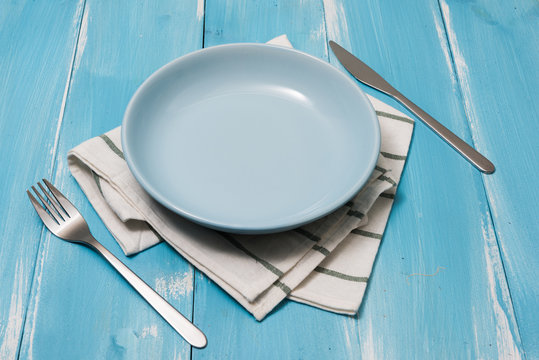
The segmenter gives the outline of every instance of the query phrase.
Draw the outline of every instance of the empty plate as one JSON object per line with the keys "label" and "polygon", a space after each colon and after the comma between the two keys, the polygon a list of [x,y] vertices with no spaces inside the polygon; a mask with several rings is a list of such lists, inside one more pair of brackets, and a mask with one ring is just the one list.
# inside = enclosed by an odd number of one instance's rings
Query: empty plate
{"label": "empty plate", "polygon": [[344,204],[364,186],[373,170],[379,153],[380,133],[378,121],[369,100],[350,78],[326,62],[296,50],[261,44],[232,44],[208,48],[180,57],[158,70],[143,83],[132,98],[126,111],[122,128],[122,145],[128,165],[139,183],[156,200],[173,211],[193,221],[212,228],[233,233],[264,233],[281,231],[296,227],[322,217]]}

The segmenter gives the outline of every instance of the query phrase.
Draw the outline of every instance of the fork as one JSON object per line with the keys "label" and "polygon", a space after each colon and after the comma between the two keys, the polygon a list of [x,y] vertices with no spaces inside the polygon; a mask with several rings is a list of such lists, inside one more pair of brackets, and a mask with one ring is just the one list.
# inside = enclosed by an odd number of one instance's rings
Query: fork
{"label": "fork", "polygon": [[104,257],[145,300],[191,345],[198,348],[206,347],[207,341],[202,331],[193,324],[133,272],[102,245],[93,237],[86,222],[80,213],[66,197],[47,180],[42,179],[49,191],[39,182],[37,184],[46,199],[42,195],[35,186],[31,187],[43,205],[35,198],[29,190],[26,190],[31,202],[42,221],[51,232],[58,237],[67,241],[88,246]]}

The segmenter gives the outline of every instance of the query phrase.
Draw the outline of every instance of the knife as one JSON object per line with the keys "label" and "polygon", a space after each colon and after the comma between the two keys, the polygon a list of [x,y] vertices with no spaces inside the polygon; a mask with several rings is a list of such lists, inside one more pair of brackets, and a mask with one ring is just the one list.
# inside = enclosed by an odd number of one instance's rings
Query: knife
{"label": "knife", "polygon": [[479,170],[487,174],[491,174],[495,171],[495,167],[490,161],[436,120],[408,99],[393,87],[377,73],[372,69],[352,54],[333,41],[329,41],[329,45],[339,61],[358,81],[388,95],[399,102],[409,110],[422,121],[426,125],[452,147],[461,155]]}

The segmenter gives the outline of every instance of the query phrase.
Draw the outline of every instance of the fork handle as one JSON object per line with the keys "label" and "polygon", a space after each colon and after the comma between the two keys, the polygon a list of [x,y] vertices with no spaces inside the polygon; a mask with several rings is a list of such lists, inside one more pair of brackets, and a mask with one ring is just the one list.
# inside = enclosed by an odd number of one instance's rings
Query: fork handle
{"label": "fork handle", "polygon": [[85,239],[90,246],[104,257],[124,278],[179,334],[189,343],[193,346],[198,348],[202,348],[206,346],[207,340],[203,332],[199,329],[179,312],[132,271],[109,251],[94,238],[90,235],[90,239]]}

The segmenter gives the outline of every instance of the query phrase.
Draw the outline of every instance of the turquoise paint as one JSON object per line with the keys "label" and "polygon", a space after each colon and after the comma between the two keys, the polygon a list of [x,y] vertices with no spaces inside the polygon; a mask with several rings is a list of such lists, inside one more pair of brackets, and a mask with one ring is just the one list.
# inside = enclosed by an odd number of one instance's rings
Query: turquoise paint
{"label": "turquoise paint", "polygon": [[[370,284],[368,295],[359,322],[359,334],[372,334],[372,344],[362,342],[362,351],[377,356],[414,358],[440,354],[454,358],[503,358],[523,352],[494,234],[480,174],[419,122],[416,127],[409,158]],[[352,50],[402,92],[467,141],[471,142],[462,98],[457,84],[438,4],[434,2],[392,4],[370,1],[366,2],[347,2],[343,4],[347,26],[357,30],[348,33]],[[435,277],[406,276],[413,273],[434,274],[440,266],[444,267]]]}
{"label": "turquoise paint", "polygon": [[[192,303],[193,268],[166,244],[161,244],[142,254],[127,258],[103,225],[68,172],[66,160],[67,151],[87,138],[96,136],[120,124],[128,100],[145,78],[158,68],[173,59],[201,47],[203,18],[197,16],[197,2],[180,4],[176,2],[140,4],[136,7],[130,2],[103,2],[87,0],[84,8],[62,126],[59,136],[54,182],[77,206],[88,222],[95,237],[147,282],[161,293],[187,317],[191,317]],[[88,249],[62,241],[46,233],[37,258],[36,274],[34,278],[31,304],[29,308],[21,348],[21,358],[72,359],[132,358],[136,355],[142,358],[189,358],[190,346],[149,306],[128,285],[105,261]]]}
{"label": "turquoise paint", "polygon": [[536,99],[539,86],[539,69],[537,65],[539,5],[536,1],[529,1],[492,3],[488,1],[479,1],[472,3],[441,1],[441,7],[455,61],[459,86],[466,103],[465,109],[476,145],[495,161],[499,169],[493,176],[484,176],[483,180],[494,222],[494,230],[498,241],[506,272],[524,349],[529,360],[539,358],[539,316],[536,311],[539,307],[539,284],[536,277],[539,272],[539,206],[539,192],[533,182],[539,175],[538,159],[539,147],[537,139],[539,105]]}
{"label": "turquoise paint", "polygon": [[[255,2],[218,0],[147,3],[118,2],[104,3],[88,0],[55,5],[43,1],[0,5],[0,150],[3,155],[0,177],[0,289],[0,358],[50,358],[207,358],[211,359],[292,358],[326,359],[365,358],[499,358],[538,357],[537,284],[537,190],[527,182],[537,176],[536,159],[537,108],[533,97],[539,75],[535,64],[537,4],[527,0],[512,3],[429,1],[401,3],[376,1],[324,0]],[[128,100],[144,79],[160,66],[181,55],[205,46],[244,41],[264,42],[286,32],[295,47],[340,66],[326,48],[327,39],[336,40],[364,60],[402,92],[459,135],[473,143],[498,166],[495,175],[482,176],[421,124],[417,123],[410,155],[360,314],[354,317],[338,315],[286,301],[260,324],[212,282],[191,267],[165,243],[126,259],[69,174],[64,156],[70,147],[119,125]],[[207,349],[193,350],[100,258],[87,248],[63,242],[44,232],[23,191],[41,177],[49,177],[68,194],[88,220],[95,236],[205,331],[209,340]],[[366,91],[384,100],[388,99],[364,86]]]}
{"label": "turquoise paint", "polygon": [[[470,166],[422,125],[417,124],[409,160],[368,291],[359,319],[329,314],[321,322],[318,310],[294,304],[286,304],[261,324],[252,324],[252,320],[242,312],[227,312],[222,305],[228,297],[219,291],[211,293],[200,283],[195,294],[195,317],[201,319],[200,325],[212,324],[209,338],[217,337],[218,345],[193,353],[195,358],[216,358],[223,347],[232,357],[245,358],[265,353],[271,358],[280,355],[296,358],[346,358],[351,356],[370,358],[423,358],[438,354],[459,358],[466,357],[502,358],[509,352],[521,350],[518,334],[510,301],[506,299],[507,289],[495,242],[488,231],[492,224],[479,173]],[[448,51],[438,5],[434,2],[414,5],[381,4],[377,2],[325,1],[325,19],[328,36],[346,45],[410,97],[464,138],[470,140],[467,124],[453,71],[446,59]],[[266,39],[273,36],[275,9],[252,4],[250,17],[241,17],[242,30],[237,29],[241,12],[224,1],[208,10],[205,29],[221,29],[227,40],[238,38],[251,42],[247,34],[259,39],[264,28],[258,20],[258,14],[267,13]],[[248,336],[273,340],[270,346],[259,340],[257,346],[241,348],[241,340]],[[299,42],[305,51],[314,51],[324,39],[307,38]],[[244,331],[236,336],[218,337],[221,333],[234,334],[230,329],[231,323]],[[414,273],[434,274],[439,266],[445,267],[434,277],[406,277]],[[316,337],[306,348],[299,349],[309,336]],[[208,46],[219,43],[212,32]],[[499,339],[496,328],[500,324],[505,331]],[[346,329],[346,344],[342,344],[342,329]],[[289,306],[294,308],[293,315],[286,313]],[[441,24],[442,38],[438,34],[437,25]],[[371,91],[377,97],[386,100],[383,96]],[[498,344],[501,338],[509,344]],[[324,336],[311,335],[322,332]]]}
{"label": "turquoise paint", "polygon": [[39,246],[42,227],[24,195],[25,189],[42,177],[51,177],[52,171],[54,140],[61,109],[81,15],[82,3],[73,1],[60,4],[49,2],[21,2],[16,3],[0,2],[0,164],[2,169],[0,178],[0,358],[9,359],[17,356],[33,278],[36,255]]}

